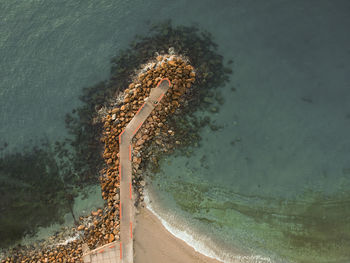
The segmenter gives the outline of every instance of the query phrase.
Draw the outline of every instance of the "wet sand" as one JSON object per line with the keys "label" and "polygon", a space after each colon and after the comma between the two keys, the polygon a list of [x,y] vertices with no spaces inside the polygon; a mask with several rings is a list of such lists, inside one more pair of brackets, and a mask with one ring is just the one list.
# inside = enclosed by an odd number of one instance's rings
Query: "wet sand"
{"label": "wet sand", "polygon": [[219,261],[209,258],[197,252],[183,241],[177,238],[167,231],[160,221],[152,212],[145,208],[142,208],[136,218],[136,225],[134,233],[134,243],[135,263],[182,263],[186,262],[193,263],[219,263]]}

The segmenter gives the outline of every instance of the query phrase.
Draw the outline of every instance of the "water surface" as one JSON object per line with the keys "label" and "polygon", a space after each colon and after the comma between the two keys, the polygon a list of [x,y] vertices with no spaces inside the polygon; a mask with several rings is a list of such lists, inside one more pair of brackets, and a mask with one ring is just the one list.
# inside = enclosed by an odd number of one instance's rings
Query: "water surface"
{"label": "water surface", "polygon": [[198,116],[208,116],[223,128],[214,132],[209,128],[203,129],[201,145],[189,153],[190,157],[170,157],[161,163],[162,172],[154,176],[153,189],[159,198],[160,209],[174,211],[190,226],[194,225],[228,252],[241,248],[248,249],[249,253],[269,256],[277,262],[346,262],[350,261],[349,244],[349,199],[350,105],[349,77],[350,41],[348,32],[350,4],[346,1],[197,1],[88,1],[2,1],[0,11],[1,20],[0,31],[0,101],[0,144],[8,143],[7,150],[19,150],[31,140],[35,143],[42,138],[52,141],[65,136],[64,115],[78,105],[82,87],[91,85],[109,76],[109,59],[136,34],[142,34],[152,22],[172,18],[175,24],[196,25],[211,32],[225,60],[234,59],[232,81],[220,92],[225,101],[218,113],[202,112]]}

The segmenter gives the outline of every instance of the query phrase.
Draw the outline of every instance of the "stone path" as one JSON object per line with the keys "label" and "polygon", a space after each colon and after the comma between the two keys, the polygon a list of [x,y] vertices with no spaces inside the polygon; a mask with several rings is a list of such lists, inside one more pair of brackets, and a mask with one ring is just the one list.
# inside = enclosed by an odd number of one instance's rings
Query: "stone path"
{"label": "stone path", "polygon": [[133,118],[119,136],[119,141],[120,149],[119,153],[120,163],[119,169],[120,181],[120,216],[121,220],[120,227],[120,257],[123,263],[133,263],[133,235],[134,209],[134,200],[132,190],[133,189],[132,184],[132,139],[154,108],[160,101],[171,85],[169,79],[162,79],[155,88],[152,89],[149,96]]}
{"label": "stone path", "polygon": [[110,243],[100,247],[94,250],[90,251],[89,250],[87,246],[87,244],[85,248],[83,246],[83,259],[84,263],[119,263],[121,262],[120,257],[120,243],[117,241]]}
{"label": "stone path", "polygon": [[103,246],[91,251],[87,250],[84,254],[83,259],[85,263],[133,263],[133,237],[134,207],[134,203],[132,181],[132,139],[155,107],[160,101],[171,85],[169,79],[165,78],[160,81],[156,87],[152,89],[149,96],[133,118],[119,136],[119,142],[120,148],[119,155],[120,195],[120,242],[114,242]]}

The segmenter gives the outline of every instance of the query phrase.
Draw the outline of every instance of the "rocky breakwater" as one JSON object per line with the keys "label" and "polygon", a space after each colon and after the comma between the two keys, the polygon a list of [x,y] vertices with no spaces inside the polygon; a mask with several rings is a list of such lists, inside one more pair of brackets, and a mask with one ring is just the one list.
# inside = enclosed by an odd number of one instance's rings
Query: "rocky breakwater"
{"label": "rocky breakwater", "polygon": [[[140,71],[129,86],[124,92],[123,96],[120,100],[121,105],[110,110],[104,118],[104,126],[105,128],[103,140],[105,144],[105,148],[104,157],[108,166],[105,171],[104,175],[101,179],[101,184],[103,192],[103,197],[107,202],[109,207],[114,207],[119,205],[118,192],[119,194],[119,173],[118,169],[119,165],[119,145],[118,136],[133,117],[149,95],[151,89],[157,85],[161,79],[167,77],[171,83],[171,87],[147,119],[133,139],[133,175],[142,173],[140,168],[143,157],[143,150],[144,146],[155,140],[161,145],[162,136],[173,136],[174,132],[167,126],[167,116],[172,113],[180,106],[183,96],[195,80],[195,73],[193,68],[183,57],[172,55],[165,55],[163,56],[158,56],[156,60],[149,63]],[[142,178],[136,177],[139,179],[133,181],[135,190],[142,189],[144,183]]]}
{"label": "rocky breakwater", "polygon": [[118,136],[128,124],[149,95],[151,89],[157,85],[160,80],[166,77],[171,81],[171,87],[147,119],[133,139],[133,185],[137,198],[135,205],[139,205],[143,199],[142,194],[145,183],[142,173],[147,167],[145,157],[152,156],[152,150],[146,149],[153,141],[165,152],[179,144],[179,140],[168,140],[174,138],[175,132],[169,125],[167,121],[168,117],[178,109],[181,104],[185,102],[185,95],[195,81],[195,71],[186,58],[175,54],[170,55],[166,54],[158,56],[141,67],[135,74],[128,88],[118,94],[110,107],[106,108],[100,112],[101,120],[104,124],[104,129],[101,141],[105,144],[103,155],[106,165],[101,172],[100,182],[102,191],[102,197],[106,202],[104,208],[92,212],[90,216],[80,217],[78,226],[71,229],[70,236],[75,236],[74,240],[67,243],[59,243],[58,237],[56,245],[44,241],[33,247],[17,247],[9,251],[9,255],[1,263],[24,262],[82,262],[83,243],[92,249],[119,239],[120,222],[119,215],[119,173],[118,169],[119,163],[119,145]]}

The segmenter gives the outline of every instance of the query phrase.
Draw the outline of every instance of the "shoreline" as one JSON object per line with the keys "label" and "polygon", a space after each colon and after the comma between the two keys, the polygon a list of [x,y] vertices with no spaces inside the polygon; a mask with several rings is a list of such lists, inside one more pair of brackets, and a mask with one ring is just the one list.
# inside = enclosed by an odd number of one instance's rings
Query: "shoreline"
{"label": "shoreline", "polygon": [[[195,251],[204,256],[208,258],[217,260],[217,262],[225,262],[225,260],[217,254],[214,250],[210,248],[205,244],[201,241],[195,240],[195,238],[192,234],[188,232],[188,229],[180,229],[173,224],[171,224],[175,222],[169,222],[156,210],[160,211],[162,209],[159,207],[155,207],[155,195],[154,190],[147,187],[144,191],[144,204],[145,208],[139,208],[141,209],[145,209],[149,210],[152,215],[156,218],[164,229],[169,233],[176,238],[180,240],[190,247]],[[184,221],[179,224],[183,225]],[[176,218],[178,219],[174,221],[178,221],[180,219]]]}
{"label": "shoreline", "polygon": [[[101,83],[91,87],[90,91],[95,94],[95,89],[101,89],[103,94],[92,105],[91,119],[88,124],[100,131],[101,135],[91,140],[104,144],[104,151],[99,152],[105,163],[99,172],[99,178],[102,198],[104,202],[103,207],[91,212],[90,215],[80,216],[71,229],[72,236],[80,235],[78,239],[70,239],[63,243],[56,237],[61,233],[55,234],[51,239],[56,245],[52,246],[42,239],[34,246],[23,246],[19,245],[6,251],[6,258],[0,262],[30,262],[34,261],[57,262],[64,260],[68,262],[83,262],[83,256],[86,251],[93,250],[113,242],[120,242],[126,231],[122,231],[121,222],[122,204],[120,152],[121,142],[116,139],[140,110],[149,96],[152,88],[163,78],[169,78],[172,89],[155,102],[155,110],[137,129],[128,154],[133,174],[133,180],[127,186],[131,199],[135,199],[134,205],[138,206],[144,199],[143,191],[146,184],[142,175],[148,168],[154,171],[158,168],[158,159],[165,154],[172,154],[175,147],[182,148],[193,144],[199,137],[196,131],[190,129],[191,136],[184,136],[192,126],[190,120],[182,120],[180,125],[176,124],[181,114],[193,112],[196,108],[190,108],[189,103],[200,107],[201,99],[204,95],[197,90],[189,90],[195,84],[205,84],[202,90],[209,88],[211,82],[218,84],[226,81],[222,63],[222,58],[209,48],[216,46],[206,37],[201,38],[194,34],[189,38],[186,31],[174,30],[174,35],[180,35],[186,40],[197,38],[200,44],[197,48],[193,48],[194,57],[205,50],[215,59],[208,67],[206,59],[197,61],[203,68],[198,71],[199,80],[195,80],[197,74],[188,57],[176,54],[174,48],[170,44],[169,55],[163,51],[159,54],[158,49],[154,49],[155,56],[146,63],[141,59],[141,69],[135,72],[134,66],[130,70],[122,57],[118,58],[119,64],[114,62],[112,83]],[[214,81],[210,69],[221,70]],[[145,38],[144,43],[154,45],[154,38]],[[119,77],[125,80],[117,85],[111,86]],[[133,234],[133,225],[131,221],[127,232]],[[131,73],[131,79],[125,79],[125,72]],[[78,114],[82,114],[85,108],[81,108]],[[201,126],[208,124],[207,121],[202,121]],[[167,235],[172,237],[168,231],[164,230]],[[91,97],[89,91],[85,96]],[[102,89],[111,90],[106,93]],[[139,51],[144,55],[143,48]],[[173,114],[173,120],[168,116]],[[108,95],[114,98],[109,100]],[[183,47],[179,46],[179,52]],[[170,25],[165,27],[171,29]],[[165,36],[161,34],[161,39]]]}
{"label": "shoreline", "polygon": [[147,207],[141,208],[136,216],[136,224],[134,234],[134,247],[135,253],[134,257],[135,263],[160,263],[164,262],[173,263],[191,262],[206,263],[217,263],[224,262],[204,255],[197,251],[183,240],[174,235],[166,228],[156,214]]}
{"label": "shoreline", "polygon": [[[211,262],[216,263],[220,262],[229,263],[239,262],[246,263],[271,263],[275,262],[272,258],[253,253],[249,253],[236,247],[232,247],[228,250],[223,247],[214,241],[207,235],[203,234],[202,230],[191,230],[191,226],[178,216],[171,211],[170,214],[161,213],[162,209],[155,199],[157,199],[155,196],[154,190],[148,186],[148,187],[144,189],[144,205],[139,208],[139,212],[136,216],[136,220],[140,218],[139,214],[145,214],[153,220],[148,220],[141,216],[142,220],[147,221],[151,225],[156,223],[155,231],[166,231],[162,235],[162,237],[165,241],[184,246],[184,256],[187,256],[188,251],[194,256],[202,255],[200,261],[180,261],[183,262]],[[182,255],[182,251],[178,254]],[[138,242],[135,239],[134,243]],[[166,262],[173,262],[171,261],[163,261]],[[144,263],[142,262],[136,262],[137,263]]]}

